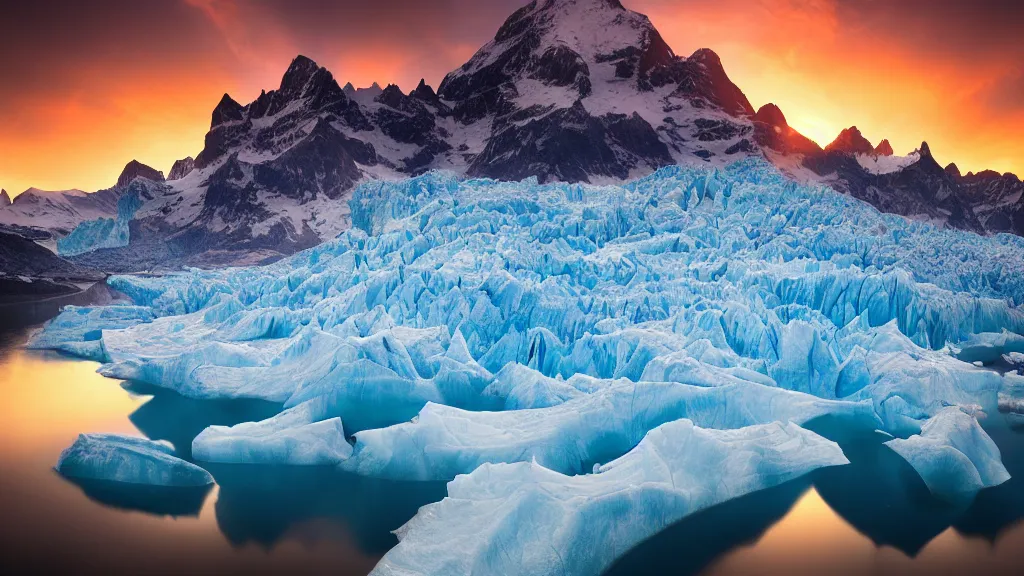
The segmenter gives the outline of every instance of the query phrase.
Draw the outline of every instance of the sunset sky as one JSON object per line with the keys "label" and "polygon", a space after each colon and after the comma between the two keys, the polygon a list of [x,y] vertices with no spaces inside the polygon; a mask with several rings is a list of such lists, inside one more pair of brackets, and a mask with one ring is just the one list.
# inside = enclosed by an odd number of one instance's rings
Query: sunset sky
{"label": "sunset sky", "polygon": [[[0,186],[15,194],[27,188],[95,190],[113,185],[123,165],[133,158],[167,172],[175,159],[199,153],[213,108],[225,91],[244,104],[257,96],[261,88],[276,88],[290,60],[301,52],[329,68],[341,84],[396,83],[407,91],[423,76],[435,88],[445,73],[465,62],[523,0],[375,0],[371,2],[200,0],[58,2],[5,3],[0,14]],[[1024,173],[1024,1],[1001,0],[622,0],[626,7],[647,14],[675,51],[683,56],[705,46],[718,52],[731,78],[742,88],[755,107],[771,101],[781,106],[791,125],[824,146],[846,126],[857,125],[873,144],[887,137],[898,154],[909,152],[926,139],[940,163],[955,161],[963,171],[987,168]]]}

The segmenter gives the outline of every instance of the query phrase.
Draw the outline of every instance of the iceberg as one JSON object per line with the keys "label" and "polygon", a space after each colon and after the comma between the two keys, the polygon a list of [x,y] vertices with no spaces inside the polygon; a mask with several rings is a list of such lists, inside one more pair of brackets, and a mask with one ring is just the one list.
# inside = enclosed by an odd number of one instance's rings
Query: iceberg
{"label": "iceberg", "polygon": [[232,427],[210,426],[198,435],[192,442],[192,455],[197,461],[224,463],[248,464],[328,465],[337,464],[351,455],[352,449],[345,437],[340,417],[323,419],[324,409],[316,399],[284,411],[276,416],[257,423],[242,423]]}
{"label": "iceberg", "polygon": [[668,423],[651,431],[638,446],[624,456],[597,468],[592,475],[567,476],[531,462],[485,465],[448,483],[448,498],[427,506],[396,532],[400,543],[387,553],[371,574],[379,575],[478,574],[600,574],[614,559],[646,538],[686,516],[709,506],[799,477],[820,467],[848,464],[839,446],[794,424],[775,423],[732,430],[705,430],[684,419]]}
{"label": "iceberg", "polygon": [[[1024,240],[1006,235],[982,236],[880,213],[869,205],[825,187],[795,183],[763,160],[747,159],[723,168],[672,166],[622,185],[504,182],[433,172],[398,182],[368,182],[356,187],[350,200],[353,227],[327,242],[269,265],[211,270],[187,269],[161,276],[113,276],[107,281],[133,305],[66,309],[35,336],[30,344],[100,361],[102,374],[165,388],[192,399],[258,399],[281,407],[276,418],[203,431],[192,444],[197,458],[213,462],[328,464],[364,476],[410,480],[453,480],[449,500],[505,517],[461,492],[475,482],[482,494],[520,486],[524,503],[551,498],[540,486],[604,498],[609,462],[633,461],[638,468],[664,466],[660,453],[639,446],[683,418],[706,436],[777,425],[802,443],[820,418],[839,420],[845,428],[880,430],[938,495],[969,493],[1000,483],[1005,471],[976,417],[1003,411],[1016,420],[1024,410],[1024,377],[1005,370],[1024,350]],[[549,513],[517,517],[539,535],[566,521],[565,537],[580,536],[583,517],[596,527],[609,509],[559,501]],[[437,526],[426,511],[416,518],[438,536],[462,529],[501,539],[513,559],[532,544],[507,527],[472,526],[452,512]],[[584,550],[578,559],[533,551],[525,556],[541,574],[564,561],[582,569],[600,568],[606,560]],[[418,573],[438,565],[400,553],[391,566]],[[484,543],[464,560],[482,571],[493,567]],[[635,533],[626,528],[602,554],[618,554]],[[400,551],[428,538],[411,528]],[[637,518],[658,514],[657,509],[640,508]],[[675,513],[692,507],[665,503]],[[763,485],[753,480],[735,493]]]}
{"label": "iceberg", "polygon": [[123,483],[171,487],[195,487],[206,486],[214,482],[213,478],[206,470],[174,456],[174,450],[168,444],[130,436],[99,434],[81,434],[72,445],[62,452],[55,467],[56,471],[68,478],[111,481]]}
{"label": "iceberg", "polygon": [[920,475],[931,492],[941,498],[953,501],[971,500],[980,489],[1000,485],[1011,477],[1002,463],[999,450],[974,417],[955,407],[951,407],[943,410],[926,422],[921,433],[905,439],[892,439],[885,444],[909,462]]}

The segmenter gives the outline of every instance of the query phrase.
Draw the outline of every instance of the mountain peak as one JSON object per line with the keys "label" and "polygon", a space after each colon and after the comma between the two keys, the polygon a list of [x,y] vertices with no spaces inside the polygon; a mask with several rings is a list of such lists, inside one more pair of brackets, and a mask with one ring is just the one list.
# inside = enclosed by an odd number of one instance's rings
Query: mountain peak
{"label": "mountain peak", "polygon": [[887,139],[883,139],[875,149],[874,148],[873,154],[877,156],[893,156],[894,152],[891,145]]}
{"label": "mountain peak", "polygon": [[955,163],[950,163],[944,168],[945,172],[956,179],[961,179],[962,175],[958,167]]}
{"label": "mountain peak", "polygon": [[181,179],[190,173],[195,168],[195,160],[190,156],[186,157],[186,158],[175,161],[168,175],[167,180],[171,181]]}
{"label": "mountain peak", "polygon": [[426,84],[425,79],[421,79],[416,88],[410,92],[410,96],[415,97],[428,102],[437,102],[438,96],[430,85]]}
{"label": "mountain peak", "polygon": [[870,143],[862,134],[856,126],[852,126],[841,131],[837,138],[825,148],[825,152],[840,152],[850,154],[870,154],[874,151],[874,147]]}
{"label": "mountain peak", "polygon": [[719,55],[710,48],[699,48],[689,58],[689,60],[712,67],[721,68],[723,67]]}
{"label": "mountain peak", "polygon": [[753,116],[755,127],[755,140],[760,144],[784,154],[801,154],[808,155],[821,153],[821,148],[817,144],[790,127],[781,109],[773,103],[768,103],[759,108]]}
{"label": "mountain peak", "polygon": [[0,189],[0,207],[4,207],[8,206],[12,204],[10,197],[5,189]]}
{"label": "mountain peak", "polygon": [[239,121],[243,119],[243,107],[226,93],[225,93],[215,108],[212,114],[211,128],[233,121]]}
{"label": "mountain peak", "polygon": [[784,115],[780,108],[775,103],[767,103],[757,110],[754,116],[754,120],[776,128],[780,128],[789,127]]}
{"label": "mountain peak", "polygon": [[931,158],[930,148],[926,141],[921,144],[919,151],[922,158],[927,157]]}
{"label": "mountain peak", "polygon": [[282,93],[292,95],[300,94],[305,86],[313,76],[320,68],[316,62],[306,56],[298,55],[291,63],[283,76],[279,90]]}
{"label": "mountain peak", "polygon": [[165,181],[163,173],[152,168],[133,159],[126,165],[118,179],[116,186],[124,186],[128,184],[137,177],[141,177],[156,182],[161,182]]}

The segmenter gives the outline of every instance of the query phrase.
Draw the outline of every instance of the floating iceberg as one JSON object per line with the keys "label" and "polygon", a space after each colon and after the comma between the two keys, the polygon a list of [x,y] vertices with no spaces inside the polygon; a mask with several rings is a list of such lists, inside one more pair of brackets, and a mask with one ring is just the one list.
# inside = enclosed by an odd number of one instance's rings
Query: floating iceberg
{"label": "floating iceberg", "polygon": [[174,450],[167,444],[135,437],[101,434],[81,434],[71,446],[62,452],[55,468],[60,474],[72,478],[87,479],[156,486],[191,487],[205,486],[213,483],[213,478],[206,470],[174,456]]}
{"label": "floating iceberg", "polygon": [[[551,481],[561,491],[600,495],[614,469],[588,474],[609,460],[659,467],[658,456],[637,444],[683,417],[710,433],[778,422],[787,430],[836,417],[848,427],[880,429],[937,493],[974,493],[1004,477],[975,415],[1024,412],[1024,378],[998,371],[1024,349],[1024,240],[1006,235],[986,237],[892,216],[830,189],[795,184],[764,161],[748,159],[725,168],[671,167],[621,186],[495,181],[434,172],[399,182],[371,182],[356,188],[350,201],[354,228],[325,243],[268,266],[209,270],[189,269],[162,277],[114,276],[108,281],[135,305],[65,309],[31,343],[101,361],[104,375],[150,383],[195,399],[260,399],[281,405],[283,414],[265,421],[207,430],[193,442],[196,457],[221,462],[329,463],[362,475],[407,479],[453,479],[451,501],[475,501],[458,491],[477,483],[481,494]],[[608,510],[597,505],[574,516],[519,516],[541,535],[565,520],[573,535]],[[586,570],[606,565],[583,550],[580,559],[529,553],[530,567],[548,573],[561,560]],[[453,513],[434,532],[480,529]],[[635,534],[625,527],[603,554],[619,554]],[[479,532],[502,540],[507,554],[521,550],[510,532]],[[467,561],[492,569],[484,541]],[[523,499],[542,502],[549,493],[525,488]],[[392,566],[424,571],[398,556]]]}
{"label": "floating iceberg", "polygon": [[243,423],[232,427],[212,426],[206,429],[192,441],[192,455],[197,461],[222,463],[255,464],[325,465],[336,464],[352,455],[352,446],[346,441],[341,419],[336,417],[324,419],[324,411],[319,401],[313,400],[287,410],[269,419],[256,423]]}
{"label": "floating iceberg", "polygon": [[975,418],[954,407],[949,407],[927,421],[920,434],[904,439],[894,439],[885,443],[910,463],[920,475],[930,490],[937,496],[955,501],[965,499],[969,500],[980,489],[995,486],[1009,480],[1010,476],[1001,461],[999,451],[995,444],[982,429]]}
{"label": "floating iceberg", "polygon": [[613,560],[646,538],[686,516],[714,504],[786,482],[818,468],[848,463],[839,446],[794,424],[777,423],[725,431],[703,429],[684,419],[662,425],[649,433],[639,445],[624,456],[598,468],[593,475],[567,476],[531,462],[482,466],[471,474],[458,477],[448,485],[448,498],[426,506],[396,533],[401,543],[386,554],[372,573],[377,575],[480,574],[600,574]]}

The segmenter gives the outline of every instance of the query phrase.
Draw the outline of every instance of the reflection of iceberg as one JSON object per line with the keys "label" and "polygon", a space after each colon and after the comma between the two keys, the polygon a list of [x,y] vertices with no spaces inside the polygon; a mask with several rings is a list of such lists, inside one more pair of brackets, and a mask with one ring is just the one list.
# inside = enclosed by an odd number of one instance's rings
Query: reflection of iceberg
{"label": "reflection of iceberg", "polygon": [[[823,500],[840,516],[879,546],[891,546],[913,557],[933,538],[948,528],[965,507],[951,504],[932,496],[911,465],[890,449],[884,445],[885,437],[875,433],[849,435],[839,443],[851,463],[842,469],[828,468],[820,470],[812,475],[815,488]],[[825,430],[815,427],[819,433],[829,434],[837,423],[824,423]]]}
{"label": "reflection of iceberg", "polygon": [[80,487],[89,498],[103,505],[125,510],[143,512],[156,515],[180,517],[198,516],[207,496],[212,489],[212,485],[194,486],[160,486],[68,477],[68,481]]}
{"label": "reflection of iceberg", "polygon": [[626,576],[680,574],[699,574],[722,555],[739,546],[755,541],[769,528],[787,513],[811,484],[805,477],[776,486],[732,499],[688,516],[641,543],[616,560],[602,576]]}
{"label": "reflection of iceberg", "polygon": [[125,385],[132,393],[153,395],[130,415],[129,419],[138,430],[150,439],[168,441],[174,446],[176,456],[192,460],[192,441],[200,432],[212,425],[232,426],[239,423],[268,418],[280,411],[280,405],[256,400],[193,400],[165,390],[154,390],[150,387],[136,383]]}
{"label": "reflection of iceberg", "polygon": [[[724,169],[671,167],[623,186],[505,183],[432,173],[398,183],[378,182],[358,187],[351,201],[354,228],[317,247],[269,266],[208,271],[191,269],[163,277],[115,277],[109,282],[133,300],[134,306],[66,309],[32,343],[98,360],[105,375],[144,382],[194,400],[260,400],[288,411],[251,417],[261,423],[212,429],[196,438],[196,453],[220,462],[340,463],[352,473],[396,479],[450,479],[459,473],[486,480],[484,470],[535,470],[535,474],[587,474],[595,465],[634,453],[645,435],[683,417],[707,430],[776,422],[812,429],[825,417],[846,422],[830,439],[877,427],[898,451],[880,445],[914,480],[944,496],[966,496],[1006,479],[1006,471],[974,420],[1024,406],[1024,379],[985,367],[1018,350],[1024,330],[1024,242],[1008,236],[983,237],[890,216],[832,190],[797,185],[760,160],[746,160]],[[949,445],[970,459],[981,480],[924,454]],[[955,411],[962,426],[934,425]],[[320,446],[307,453],[299,445]]]}
{"label": "reflection of iceberg", "polygon": [[420,507],[445,497],[445,484],[399,482],[364,478],[322,466],[210,465],[209,468],[218,480],[219,492],[215,506],[218,525],[229,541],[236,546],[254,543],[270,549],[294,528],[311,519],[327,520],[344,528],[344,533],[352,536],[362,550],[371,555],[381,555],[398,542],[393,532],[414,516]]}

